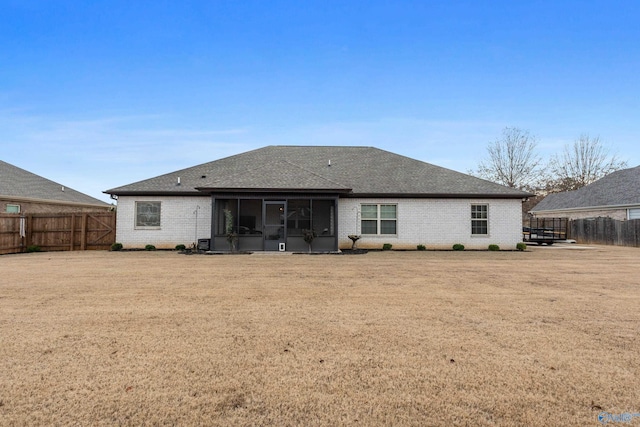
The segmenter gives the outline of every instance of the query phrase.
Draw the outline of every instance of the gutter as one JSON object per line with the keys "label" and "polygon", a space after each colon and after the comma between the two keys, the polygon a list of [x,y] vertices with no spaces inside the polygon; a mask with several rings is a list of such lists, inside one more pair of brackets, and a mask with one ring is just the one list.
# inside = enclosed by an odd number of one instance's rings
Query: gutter
{"label": "gutter", "polygon": [[632,204],[607,205],[593,206],[584,207],[568,208],[554,209],[540,210],[533,210],[529,212],[533,215],[560,213],[569,213],[573,212],[594,211],[618,209],[640,208],[640,203],[636,203]]}
{"label": "gutter", "polygon": [[411,198],[415,199],[426,198],[461,199],[525,199],[534,195],[529,193],[525,193],[520,195],[508,194],[484,194],[478,193],[474,194],[460,193],[352,193],[350,189],[285,189],[227,188],[218,188],[198,187],[193,191],[137,191],[107,192],[103,193],[119,196],[202,196],[212,192],[217,193],[296,193],[310,194],[319,193],[325,194],[329,193],[333,194],[337,194],[341,197],[348,198]]}
{"label": "gutter", "polygon": [[113,206],[103,201],[104,204],[95,204],[69,201],[50,199],[31,198],[27,197],[4,195],[0,195],[0,200],[4,200],[8,201],[36,203],[54,205],[61,205],[83,207],[87,207],[107,209]]}
{"label": "gutter", "polygon": [[348,198],[412,198],[416,199],[425,198],[461,199],[525,199],[529,197],[533,197],[535,195],[526,193],[522,195],[487,194],[446,193],[352,193],[344,196]]}

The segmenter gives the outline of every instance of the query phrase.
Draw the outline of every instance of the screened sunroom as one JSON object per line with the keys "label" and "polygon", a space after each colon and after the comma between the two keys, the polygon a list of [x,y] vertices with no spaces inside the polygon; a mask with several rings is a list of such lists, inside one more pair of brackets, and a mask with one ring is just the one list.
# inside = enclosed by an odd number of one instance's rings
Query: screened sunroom
{"label": "screened sunroom", "polygon": [[310,248],[315,252],[338,251],[337,212],[338,196],[324,195],[301,196],[295,195],[238,195],[234,197],[227,195],[212,195],[212,233],[210,249],[217,251],[235,250],[242,251],[309,251],[309,246],[304,237],[311,232],[315,235]]}

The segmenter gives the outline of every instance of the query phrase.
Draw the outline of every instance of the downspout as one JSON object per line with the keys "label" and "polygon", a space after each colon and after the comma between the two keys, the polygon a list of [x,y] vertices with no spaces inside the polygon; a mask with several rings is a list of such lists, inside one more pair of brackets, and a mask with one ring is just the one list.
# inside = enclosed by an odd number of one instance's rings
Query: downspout
{"label": "downspout", "polygon": [[198,238],[198,211],[200,210],[200,206],[198,204],[194,212],[195,216],[195,239],[194,241],[197,246]]}
{"label": "downspout", "polygon": [[339,213],[338,215],[339,209],[339,197],[334,198],[334,222],[335,220],[334,227],[334,250],[336,253],[339,249]]}
{"label": "downspout", "polygon": [[214,195],[212,193],[211,198],[211,218],[210,241],[210,250],[213,251],[216,249],[215,246],[215,239],[214,239],[216,227],[216,220],[215,222],[216,216],[216,200]]}

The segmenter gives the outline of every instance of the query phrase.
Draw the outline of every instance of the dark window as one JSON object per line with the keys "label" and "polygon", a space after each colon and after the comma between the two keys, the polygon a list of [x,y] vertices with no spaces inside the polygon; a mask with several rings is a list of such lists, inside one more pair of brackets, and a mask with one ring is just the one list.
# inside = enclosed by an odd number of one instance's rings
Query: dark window
{"label": "dark window", "polygon": [[241,235],[252,234],[261,234],[262,228],[262,200],[247,199],[245,200],[240,200],[239,228],[237,232]]}
{"label": "dark window", "polygon": [[471,231],[472,235],[488,235],[488,205],[483,204],[481,205],[471,205]]}
{"label": "dark window", "polygon": [[303,230],[307,230],[311,229],[311,222],[312,218],[311,213],[311,201],[307,199],[305,200],[289,200],[287,207],[287,234],[293,236],[299,236],[303,234]]}
{"label": "dark window", "polygon": [[312,225],[318,236],[332,236],[335,234],[334,229],[335,226],[334,200],[312,200]]}
{"label": "dark window", "polygon": [[227,235],[228,232],[238,233],[238,199],[216,199],[215,203],[216,209],[216,226],[215,235],[220,236]]}

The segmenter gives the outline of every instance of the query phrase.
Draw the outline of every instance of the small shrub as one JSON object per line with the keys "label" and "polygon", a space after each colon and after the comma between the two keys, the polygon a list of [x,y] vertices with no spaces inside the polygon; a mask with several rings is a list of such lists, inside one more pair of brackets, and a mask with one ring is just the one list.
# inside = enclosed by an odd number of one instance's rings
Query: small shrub
{"label": "small shrub", "polygon": [[26,248],[26,251],[30,253],[33,252],[39,252],[43,251],[41,249],[38,245],[31,245]]}
{"label": "small shrub", "polygon": [[123,249],[123,245],[121,243],[115,242],[117,243],[113,243],[110,248],[111,251],[121,251]]}
{"label": "small shrub", "polygon": [[175,246],[175,250],[182,251],[180,250],[185,250],[186,248],[187,247],[183,244],[179,244]]}
{"label": "small shrub", "polygon": [[461,244],[457,243],[452,246],[452,249],[455,251],[463,251],[465,248],[463,244]]}
{"label": "small shrub", "polygon": [[495,244],[491,244],[488,246],[488,250],[491,251],[499,251],[500,249],[501,248],[497,245]]}
{"label": "small shrub", "polygon": [[517,243],[516,248],[519,251],[525,251],[527,247],[527,245],[523,242],[519,242],[521,243]]}
{"label": "small shrub", "polygon": [[383,250],[391,250],[392,246],[392,244],[386,243],[384,243],[382,249]]}
{"label": "small shrub", "polygon": [[426,246],[421,244],[417,245],[417,250],[420,251],[424,251],[426,250]]}
{"label": "small shrub", "polygon": [[308,244],[308,249],[310,253],[312,250],[312,244],[313,240],[317,237],[317,233],[312,229],[307,229],[303,230],[303,237],[304,241]]}
{"label": "small shrub", "polygon": [[155,251],[156,249],[156,247],[155,246],[151,244],[148,244],[145,246],[145,250],[150,251]]}

